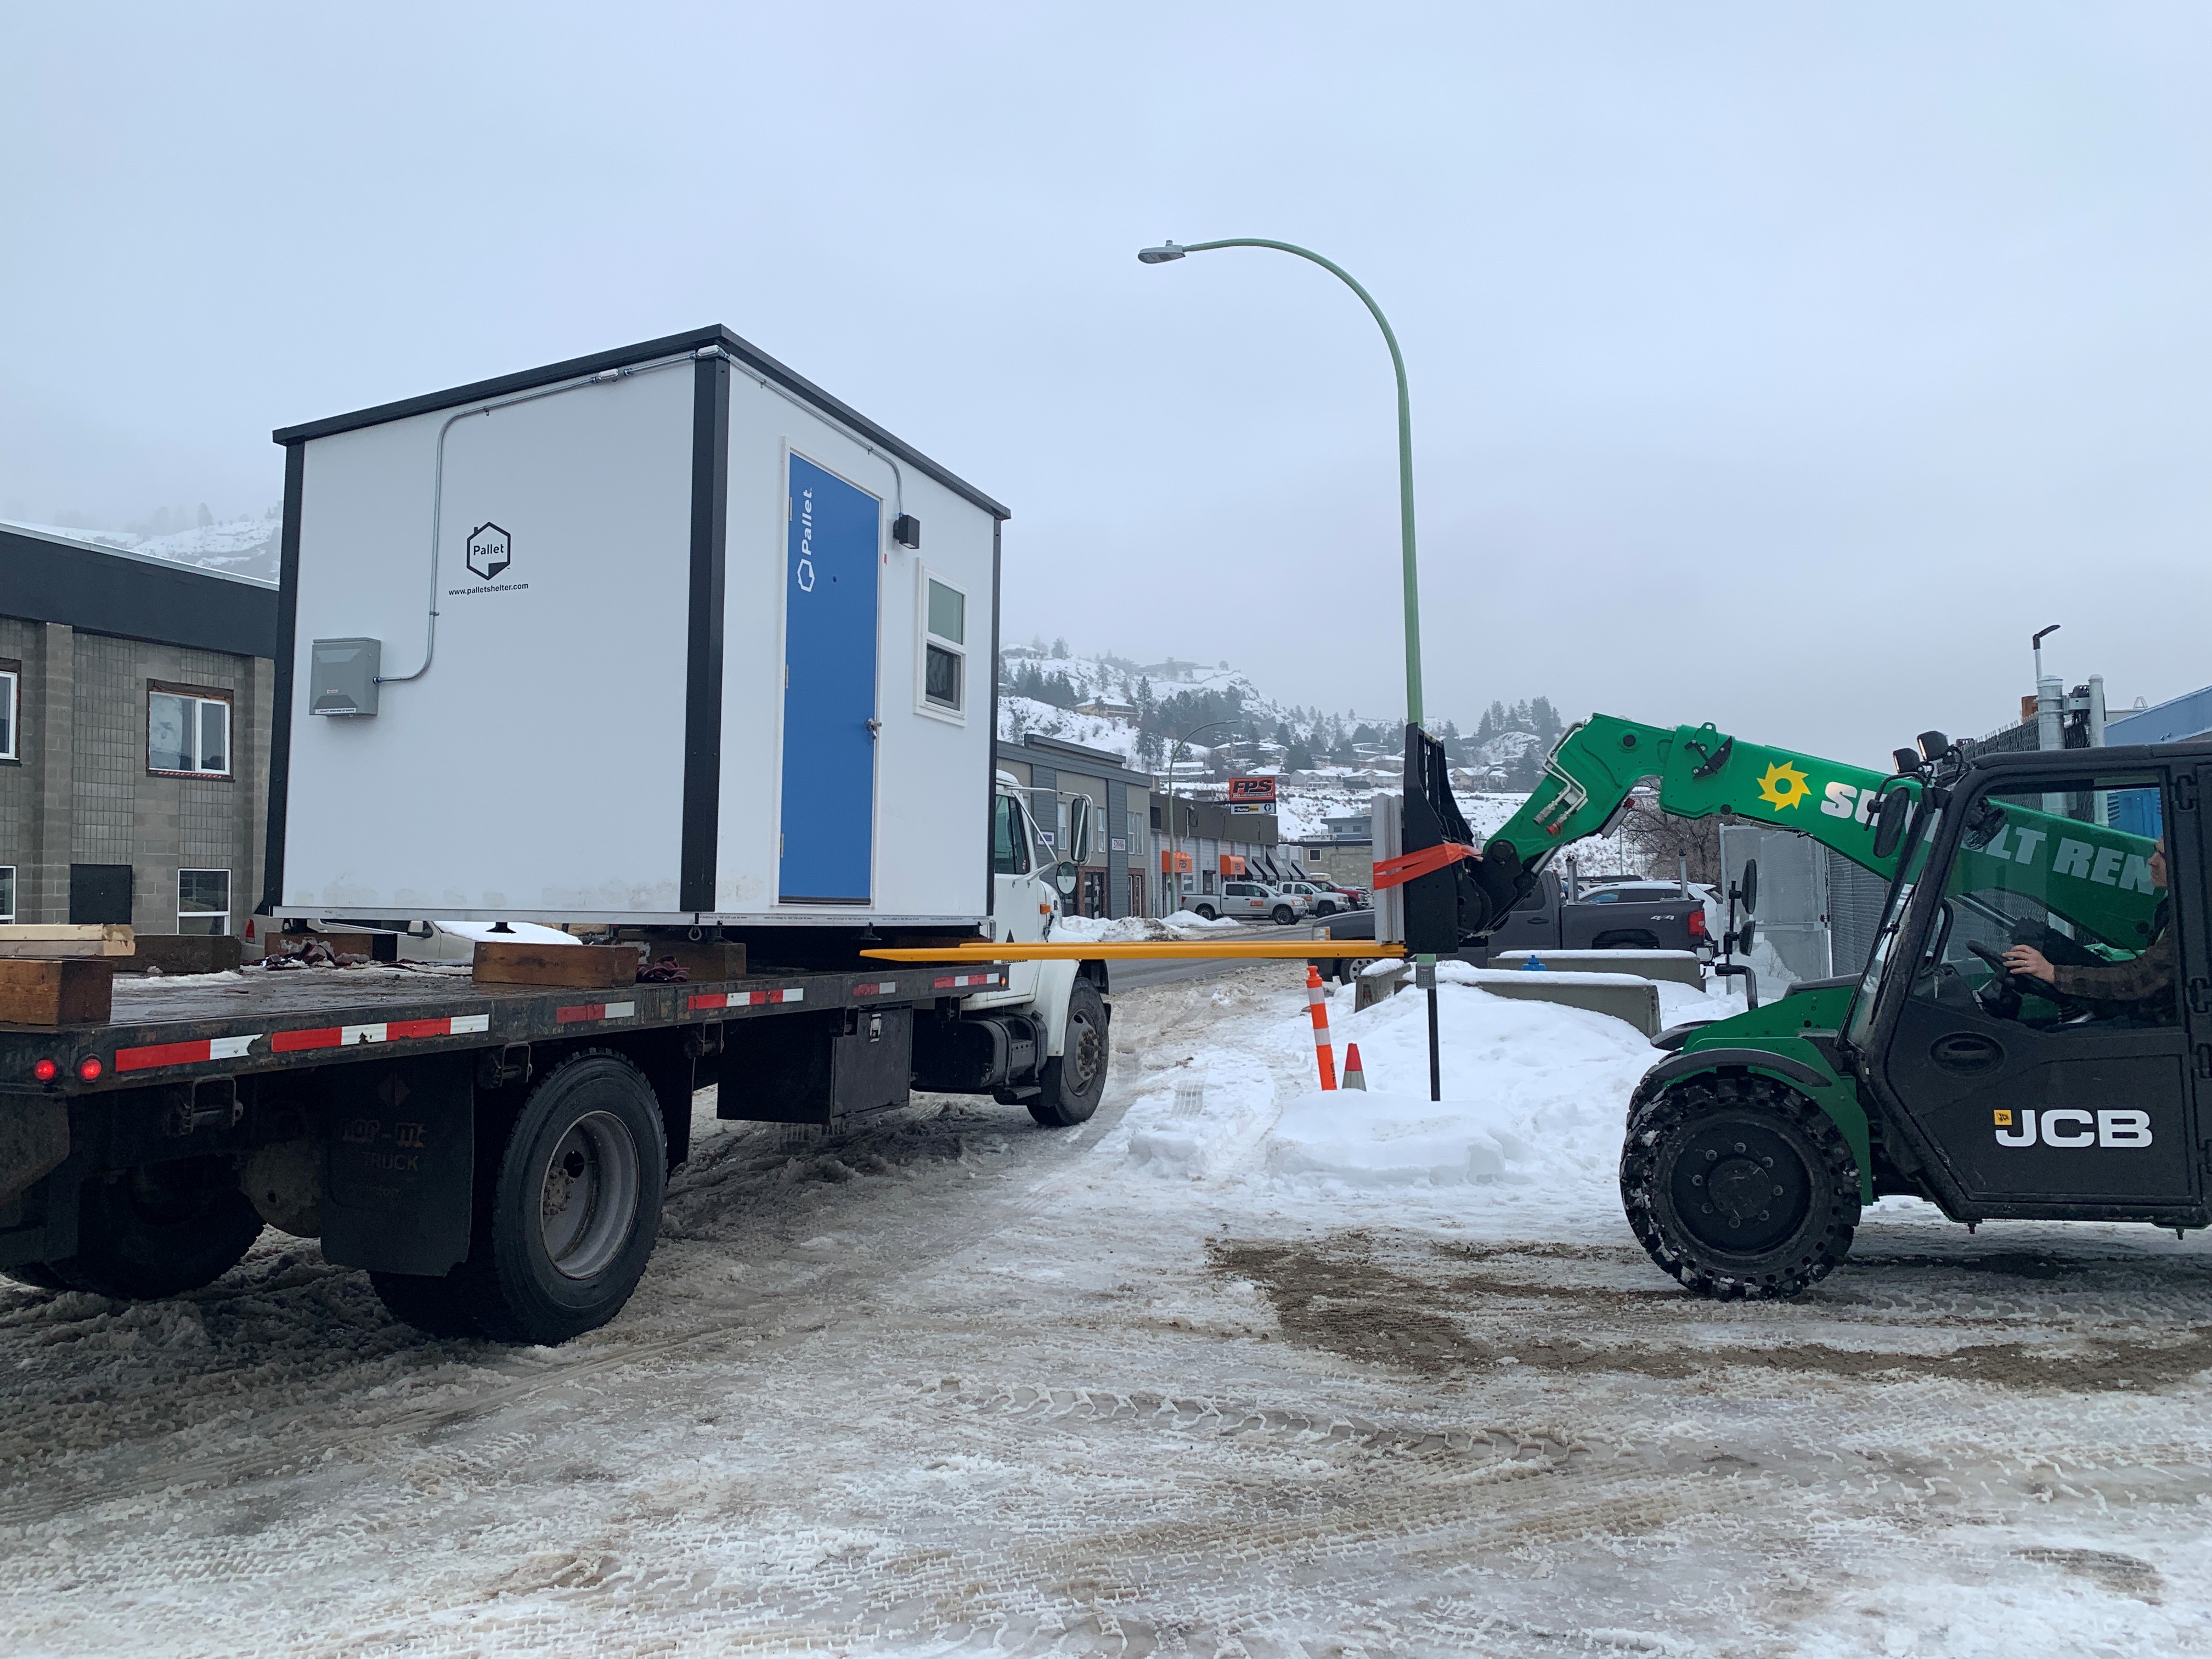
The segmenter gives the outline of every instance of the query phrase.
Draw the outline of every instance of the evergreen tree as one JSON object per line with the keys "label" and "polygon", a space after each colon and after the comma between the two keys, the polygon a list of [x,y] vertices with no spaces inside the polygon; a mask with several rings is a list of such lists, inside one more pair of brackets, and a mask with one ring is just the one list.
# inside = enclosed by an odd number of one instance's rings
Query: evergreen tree
{"label": "evergreen tree", "polygon": [[1055,660],[1066,660],[1070,656],[1069,647],[1064,638],[1056,637],[1053,642],[1049,655]]}
{"label": "evergreen tree", "polygon": [[1547,697],[1539,696],[1531,700],[1530,708],[1534,730],[1539,737],[1544,739],[1547,747],[1561,734],[1565,725]]}

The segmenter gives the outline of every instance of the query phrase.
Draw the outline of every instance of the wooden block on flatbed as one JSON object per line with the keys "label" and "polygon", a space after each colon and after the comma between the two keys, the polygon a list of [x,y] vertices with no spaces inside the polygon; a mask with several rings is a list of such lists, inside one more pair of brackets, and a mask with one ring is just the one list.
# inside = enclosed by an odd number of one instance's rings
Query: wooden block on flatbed
{"label": "wooden block on flatbed", "polygon": [[113,959],[117,973],[142,974],[156,968],[163,975],[191,975],[225,972],[240,968],[243,958],[243,940],[235,936],[222,934],[138,934],[132,954]]}
{"label": "wooden block on flatbed", "polygon": [[493,942],[479,941],[474,946],[472,976],[477,982],[584,988],[627,988],[635,984],[641,959],[637,946],[630,945],[602,945]]}
{"label": "wooden block on flatbed", "polygon": [[646,946],[646,959],[649,965],[671,956],[686,970],[687,981],[693,983],[723,981],[744,978],[747,972],[747,946],[742,942],[710,941],[686,942],[668,945],[649,944]]}
{"label": "wooden block on flatbed", "polygon": [[133,929],[127,924],[84,925],[62,924],[0,924],[0,958],[28,958],[52,959],[128,956],[133,948]]}
{"label": "wooden block on flatbed", "polygon": [[0,1022],[44,1026],[102,1024],[112,1015],[113,964],[104,957],[58,960],[0,959]]}

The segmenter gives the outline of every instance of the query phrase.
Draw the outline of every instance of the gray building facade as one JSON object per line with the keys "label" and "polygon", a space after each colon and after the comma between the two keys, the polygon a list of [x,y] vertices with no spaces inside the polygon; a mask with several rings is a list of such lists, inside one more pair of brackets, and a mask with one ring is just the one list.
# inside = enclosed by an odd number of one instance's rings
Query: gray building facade
{"label": "gray building facade", "polygon": [[261,894],[278,612],[276,585],[0,526],[0,922],[128,922],[144,933],[241,933]]}

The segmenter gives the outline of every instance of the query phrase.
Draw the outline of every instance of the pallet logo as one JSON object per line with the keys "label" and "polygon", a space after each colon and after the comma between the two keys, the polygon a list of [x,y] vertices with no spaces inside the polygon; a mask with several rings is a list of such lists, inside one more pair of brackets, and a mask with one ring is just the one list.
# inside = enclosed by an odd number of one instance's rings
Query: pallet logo
{"label": "pallet logo", "polygon": [[1995,1139],[2002,1146],[2025,1147],[2038,1144],[2054,1148],[2147,1148],[2154,1144],[2148,1110],[2058,1109],[1993,1109]]}
{"label": "pallet logo", "polygon": [[482,580],[491,581],[509,567],[513,561],[511,534],[495,523],[487,522],[474,528],[468,539],[465,559],[469,570]]}

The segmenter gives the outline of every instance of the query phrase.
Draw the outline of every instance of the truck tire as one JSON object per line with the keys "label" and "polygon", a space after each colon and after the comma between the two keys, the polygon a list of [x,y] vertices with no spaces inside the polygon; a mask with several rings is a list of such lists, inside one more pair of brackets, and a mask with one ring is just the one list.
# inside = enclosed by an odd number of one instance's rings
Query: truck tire
{"label": "truck tire", "polygon": [[1089,978],[1078,978],[1072,989],[1067,1012],[1065,1054],[1048,1060],[1040,1074],[1042,1094],[1027,1103],[1036,1122],[1048,1127],[1072,1127],[1092,1117],[1103,1095],[1109,1066],[1108,1014],[1103,998]]}
{"label": "truck tire", "polygon": [[[450,1274],[456,1304],[479,1334],[502,1341],[553,1345],[604,1325],[620,1311],[641,1279],[657,1238],[666,1178],[665,1136],[657,1102],[647,1078],[628,1058],[607,1050],[582,1050],[564,1059],[535,1083],[508,1136],[496,1166],[480,1188],[468,1259]],[[443,1304],[426,1285],[405,1291],[442,1322]]]}
{"label": "truck tire", "polygon": [[1622,1158],[1620,1182],[1627,1219],[1655,1263],[1697,1295],[1719,1299],[1792,1297],[1825,1278],[1848,1254],[1860,1213],[1860,1175],[1850,1149],[1835,1124],[1806,1097],[1780,1084],[1756,1077],[1715,1076],[1684,1080],[1632,1109]]}
{"label": "truck tire", "polygon": [[1194,907],[1195,913],[1202,919],[1209,921],[1217,919],[1218,913],[1213,907],[1201,903]]}
{"label": "truck tire", "polygon": [[1317,916],[1324,918],[1335,914],[1339,907],[1334,902],[1325,899],[1316,902],[1314,914]]}
{"label": "truck tire", "polygon": [[84,1184],[80,1194],[78,1251],[74,1256],[46,1265],[67,1287],[123,1299],[153,1299],[176,1295],[212,1283],[240,1261],[259,1236],[264,1223],[238,1184],[231,1158],[210,1157],[142,1166]]}
{"label": "truck tire", "polygon": [[1279,926],[1291,926],[1296,920],[1296,913],[1289,905],[1277,905],[1272,911],[1272,920]]}

